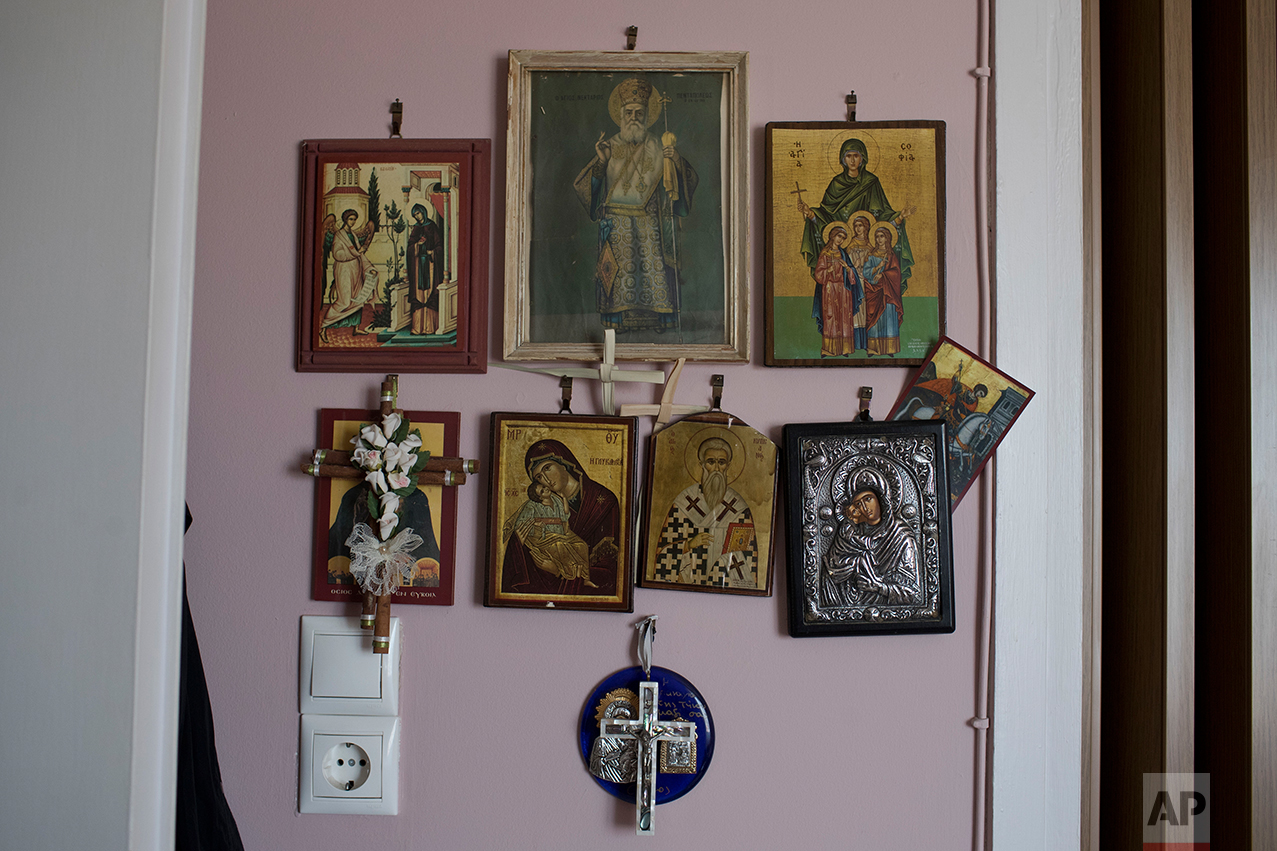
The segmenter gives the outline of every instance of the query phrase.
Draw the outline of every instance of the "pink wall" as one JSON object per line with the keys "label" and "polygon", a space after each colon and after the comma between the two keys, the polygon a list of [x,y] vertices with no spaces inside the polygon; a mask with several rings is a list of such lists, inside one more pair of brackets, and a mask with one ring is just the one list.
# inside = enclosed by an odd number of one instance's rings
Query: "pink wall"
{"label": "pink wall", "polygon": [[[710,773],[690,796],[657,810],[657,837],[643,847],[957,849],[971,846],[977,506],[969,497],[954,518],[958,631],[948,636],[790,639],[785,628],[784,557],[777,558],[777,595],[764,599],[637,589],[634,615],[485,609],[481,605],[486,479],[461,488],[456,606],[396,608],[405,625],[401,814],[395,818],[297,815],[297,646],[300,615],[346,613],[345,605],[310,600],[312,482],[294,470],[313,443],[318,408],[370,406],[379,375],[299,374],[293,371],[299,140],[309,138],[385,137],[389,100],[403,99],[408,136],[493,138],[494,164],[491,302],[499,308],[502,294],[506,69],[507,49],[619,49],[626,25],[638,24],[640,49],[750,51],[752,305],[756,353],[750,366],[689,365],[682,376],[683,397],[706,401],[711,372],[726,372],[726,407],[779,441],[782,423],[849,418],[861,383],[875,386],[881,418],[905,379],[904,369],[778,370],[762,368],[763,125],[770,120],[838,120],[846,90],[858,91],[861,119],[942,119],[947,122],[949,332],[974,347],[977,324],[973,219],[975,5],[916,0],[861,6],[804,0],[786,3],[656,0],[640,6],[615,2],[457,3],[214,0],[209,4],[199,214],[188,493],[195,522],[186,539],[189,591],[212,695],[225,788],[248,848],[595,848],[602,842],[633,842],[632,812],[596,788],[577,755],[574,732],[584,698],[602,676],[633,663],[631,623],[647,612],[661,615],[656,661],[690,677],[711,702],[719,737]],[[463,455],[486,457],[488,414],[494,410],[551,411],[559,393],[555,382],[494,369],[484,376],[403,375],[403,407],[461,411]],[[654,389],[633,384],[617,391],[621,402],[655,401]],[[491,359],[500,359],[499,316],[493,316]],[[598,411],[597,388],[577,412]]]}

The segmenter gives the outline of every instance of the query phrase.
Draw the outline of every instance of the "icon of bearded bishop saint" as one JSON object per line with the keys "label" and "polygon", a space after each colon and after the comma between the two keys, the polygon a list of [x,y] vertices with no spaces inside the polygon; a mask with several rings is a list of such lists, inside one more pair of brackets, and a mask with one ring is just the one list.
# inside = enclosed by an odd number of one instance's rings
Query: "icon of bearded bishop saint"
{"label": "icon of bearded bishop saint", "polygon": [[[696,468],[689,471],[698,480],[683,489],[674,499],[661,530],[652,578],[661,581],[732,588],[757,588],[757,545],[752,514],[744,497],[729,485],[735,477],[728,477],[738,448],[718,434],[731,433],[715,430],[696,447]],[[736,464],[737,476],[743,463]]]}
{"label": "icon of bearded bishop saint", "polygon": [[617,329],[617,333],[681,331],[681,280],[677,229],[679,220],[688,215],[699,177],[676,147],[677,137],[667,130],[659,136],[651,130],[667,101],[647,80],[630,77],[616,86],[609,99],[609,112],[619,131],[610,137],[602,131],[594,145],[593,156],[574,181],[574,189],[591,220],[598,223],[598,249],[595,278],[596,306],[604,327]]}

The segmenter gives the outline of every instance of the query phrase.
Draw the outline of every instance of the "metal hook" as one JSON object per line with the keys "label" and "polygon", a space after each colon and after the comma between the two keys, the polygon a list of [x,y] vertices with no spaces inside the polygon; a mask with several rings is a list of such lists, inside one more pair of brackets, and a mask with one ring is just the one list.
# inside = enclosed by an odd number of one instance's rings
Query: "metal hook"
{"label": "metal hook", "polygon": [[636,50],[636,42],[638,31],[638,26],[629,26],[626,31],[627,40],[625,49],[631,51]]}
{"label": "metal hook", "polygon": [[564,413],[573,414],[570,406],[572,399],[572,385],[573,381],[572,377],[566,376],[561,376],[559,384],[562,391],[559,413]]}
{"label": "metal hook", "polygon": [[873,388],[869,386],[862,386],[859,390],[858,394],[860,401],[860,412],[857,419],[862,422],[871,422],[872,418],[870,414],[870,403],[873,397]]}
{"label": "metal hook", "polygon": [[857,97],[853,89],[845,98],[845,102],[847,106],[847,122],[856,122]]}
{"label": "metal hook", "polygon": [[392,124],[390,138],[403,138],[401,131],[403,104],[397,97],[394,102],[390,105],[390,112],[392,119]]}
{"label": "metal hook", "polygon": [[711,410],[718,411],[722,410],[721,402],[723,393],[724,381],[724,376],[721,374],[715,374],[711,376],[711,385],[713,389]]}

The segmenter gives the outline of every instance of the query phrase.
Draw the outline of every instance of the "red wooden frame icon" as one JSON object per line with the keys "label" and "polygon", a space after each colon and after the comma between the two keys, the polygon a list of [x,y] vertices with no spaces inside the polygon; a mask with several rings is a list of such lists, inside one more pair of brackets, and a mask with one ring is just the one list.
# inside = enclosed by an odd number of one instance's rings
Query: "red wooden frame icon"
{"label": "red wooden frame icon", "polygon": [[[486,373],[487,367],[490,212],[491,181],[491,143],[488,139],[395,140],[306,140],[301,145],[302,188],[298,268],[299,290],[296,369],[300,372]],[[325,166],[434,163],[447,167],[438,192],[456,207],[456,234],[448,234],[449,290],[455,289],[455,340],[433,340],[403,331],[405,319],[398,315],[388,326],[363,332],[360,345],[353,338],[336,343],[324,333],[326,275],[325,218],[344,210],[346,201],[334,208],[333,189],[348,191],[364,206],[364,225],[368,216],[369,194],[360,183],[372,180],[355,176],[352,186],[332,187],[325,195]],[[384,220],[377,232],[383,234],[379,251],[386,254],[385,242],[395,239],[388,253],[389,268],[380,271],[386,280],[374,289],[389,307],[392,298],[387,286],[399,273],[400,234],[411,224],[409,193],[415,190],[420,200],[424,191],[419,184],[431,178],[411,173],[399,186],[381,186],[376,214]],[[395,232],[385,209],[403,202],[401,232]],[[449,320],[453,299],[447,296]]]}
{"label": "red wooden frame icon", "polygon": [[[457,511],[456,486],[419,486],[429,495],[432,514],[437,515],[436,538],[440,553],[437,578],[423,577],[403,586],[393,595],[392,604],[452,605],[454,600]],[[340,499],[347,489],[338,487],[339,493],[334,494],[334,482],[346,483],[351,481],[317,477],[314,522],[313,599],[358,602],[361,595],[356,585],[333,577],[329,572],[331,546],[330,533],[334,501]],[[434,455],[455,457],[458,453],[460,413],[453,412],[404,411],[404,415],[415,427],[436,424],[442,425],[442,441],[434,441],[423,428],[424,446]],[[380,422],[380,414],[376,411],[357,409],[321,409],[317,447],[350,450],[350,445],[337,434],[339,424],[373,423]]]}

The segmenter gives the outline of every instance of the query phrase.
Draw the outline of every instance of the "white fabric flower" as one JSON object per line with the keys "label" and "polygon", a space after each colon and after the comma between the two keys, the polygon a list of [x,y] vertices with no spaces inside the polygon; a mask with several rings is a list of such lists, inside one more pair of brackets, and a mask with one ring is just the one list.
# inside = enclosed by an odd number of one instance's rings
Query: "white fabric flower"
{"label": "white fabric flower", "polygon": [[406,473],[410,472],[417,462],[417,456],[415,453],[403,452],[401,454],[401,460],[398,468]]}
{"label": "white fabric flower", "polygon": [[383,421],[382,430],[386,439],[390,439],[398,429],[402,422],[402,417],[397,413],[393,411],[383,417]]}
{"label": "white fabric flower", "polygon": [[366,464],[367,456],[371,450],[363,446],[358,446],[352,453],[352,460],[355,465],[367,470]]}
{"label": "white fabric flower", "polygon": [[387,540],[398,522],[398,514],[393,510],[386,510],[378,520],[380,534],[382,541]]}
{"label": "white fabric flower", "polygon": [[364,425],[360,432],[360,437],[371,446],[379,449],[385,446],[387,442],[386,438],[378,428],[374,425]]}
{"label": "white fabric flower", "polygon": [[383,510],[383,515],[386,512],[397,513],[400,505],[400,497],[392,492],[387,492],[380,495],[379,499]]}
{"label": "white fabric flower", "polygon": [[383,466],[383,453],[377,450],[367,449],[364,455],[364,461],[361,467],[366,470],[380,470]]}
{"label": "white fabric flower", "polygon": [[403,449],[410,451],[420,448],[422,445],[422,440],[419,434],[414,434],[410,433],[400,444]]}
{"label": "white fabric flower", "polygon": [[375,493],[384,494],[388,489],[383,471],[375,470],[367,473],[365,479],[372,487]]}
{"label": "white fabric flower", "polygon": [[408,487],[410,483],[409,477],[402,472],[392,472],[386,475],[390,490],[397,490]]}
{"label": "white fabric flower", "polygon": [[402,458],[404,451],[401,446],[392,442],[387,444],[384,450],[385,467],[388,471],[397,469],[401,466]]}

